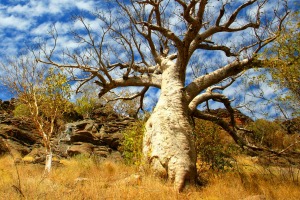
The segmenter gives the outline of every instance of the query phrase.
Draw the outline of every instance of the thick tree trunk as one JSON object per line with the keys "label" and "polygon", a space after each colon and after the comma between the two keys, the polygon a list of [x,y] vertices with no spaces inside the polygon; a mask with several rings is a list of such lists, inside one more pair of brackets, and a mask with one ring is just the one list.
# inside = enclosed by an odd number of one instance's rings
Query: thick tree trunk
{"label": "thick tree trunk", "polygon": [[174,77],[170,73],[165,76],[163,81],[160,98],[151,116],[146,123],[146,130],[143,142],[143,152],[146,163],[149,163],[151,167],[159,176],[168,178],[169,180],[174,181],[174,185],[177,190],[181,191],[187,181],[194,183],[196,178],[196,156],[194,142],[192,137],[193,127],[189,115],[183,91],[183,86],[179,81],[175,81]]}

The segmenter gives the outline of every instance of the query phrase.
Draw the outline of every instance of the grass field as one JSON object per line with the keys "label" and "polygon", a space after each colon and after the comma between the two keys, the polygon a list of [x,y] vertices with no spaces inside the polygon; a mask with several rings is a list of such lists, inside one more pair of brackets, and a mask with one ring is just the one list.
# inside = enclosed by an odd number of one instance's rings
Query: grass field
{"label": "grass field", "polygon": [[[66,160],[60,160],[61,164],[53,167],[51,174],[46,178],[42,179],[43,169],[43,165],[35,164],[27,164],[21,163],[17,165],[17,169],[12,158],[8,155],[0,158],[0,199],[8,200],[11,199],[72,199],[80,200],[97,199],[128,199],[148,200],[146,199],[165,200],[172,200],[177,199],[181,200],[190,199],[225,200],[250,198],[253,199],[280,199],[295,200],[300,198],[300,174],[299,169],[290,168],[268,167],[263,167],[256,164],[252,159],[245,157],[238,157],[234,168],[225,173],[208,170],[202,170],[201,174],[202,186],[188,186],[181,194],[174,191],[171,183],[156,178],[147,170],[142,172],[135,166],[130,166],[110,161],[98,161],[94,159],[81,156]],[[18,178],[17,171],[19,171],[20,178]]]}

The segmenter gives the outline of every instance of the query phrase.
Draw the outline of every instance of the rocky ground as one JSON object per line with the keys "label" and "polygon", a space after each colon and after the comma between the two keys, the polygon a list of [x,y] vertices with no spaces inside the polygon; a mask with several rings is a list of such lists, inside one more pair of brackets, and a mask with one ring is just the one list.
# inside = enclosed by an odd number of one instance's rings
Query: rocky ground
{"label": "rocky ground", "polygon": [[[52,140],[53,153],[57,159],[70,157],[80,154],[88,156],[94,155],[102,159],[111,158],[118,161],[123,159],[118,149],[123,138],[122,131],[136,120],[133,118],[120,116],[114,113],[99,108],[94,110],[91,119],[83,119],[82,116],[76,115],[69,116],[72,122],[66,124],[61,130]],[[33,125],[30,121],[23,118],[14,117],[12,112],[14,108],[14,99],[2,102],[0,99],[0,155],[10,152],[19,161],[34,163],[44,163],[45,159],[45,150],[42,145],[41,138]],[[260,154],[259,160],[262,164],[291,165],[300,165],[300,160],[299,153],[295,154],[292,153],[279,155],[266,153],[268,154]],[[240,126],[252,122],[252,119],[244,115],[236,109],[235,113],[236,123]],[[226,120],[231,118],[224,109],[219,109],[210,111]],[[292,121],[286,121],[288,125],[292,124],[295,130],[299,132],[295,124],[299,126],[300,123]]]}

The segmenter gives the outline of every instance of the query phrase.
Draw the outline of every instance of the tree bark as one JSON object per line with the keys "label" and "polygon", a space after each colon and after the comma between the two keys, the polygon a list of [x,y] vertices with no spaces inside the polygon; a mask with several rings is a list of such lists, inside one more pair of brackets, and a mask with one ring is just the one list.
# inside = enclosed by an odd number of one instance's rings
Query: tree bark
{"label": "tree bark", "polygon": [[192,137],[193,127],[191,120],[189,117],[188,109],[185,96],[184,94],[183,85],[176,74],[172,72],[172,69],[167,69],[163,74],[163,78],[160,97],[158,102],[151,116],[146,123],[146,129],[143,141],[143,151],[145,162],[150,164],[151,167],[157,175],[167,178],[173,182],[175,187],[179,191],[181,191],[185,185],[187,181],[194,183],[196,178],[196,155],[194,141]]}

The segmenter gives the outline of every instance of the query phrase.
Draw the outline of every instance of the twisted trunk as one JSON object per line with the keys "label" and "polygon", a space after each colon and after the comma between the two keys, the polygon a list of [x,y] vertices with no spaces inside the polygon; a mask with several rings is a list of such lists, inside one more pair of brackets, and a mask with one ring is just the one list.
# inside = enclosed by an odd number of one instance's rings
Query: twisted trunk
{"label": "twisted trunk", "polygon": [[143,152],[145,160],[157,174],[162,177],[165,177],[174,182],[174,184],[177,190],[181,191],[187,181],[194,183],[196,176],[196,156],[194,144],[192,136],[193,130],[193,126],[189,117],[188,109],[182,83],[179,79],[177,74],[173,72],[171,68],[163,72],[163,78],[160,97],[158,102],[151,116],[146,123],[146,130],[143,143]]}

